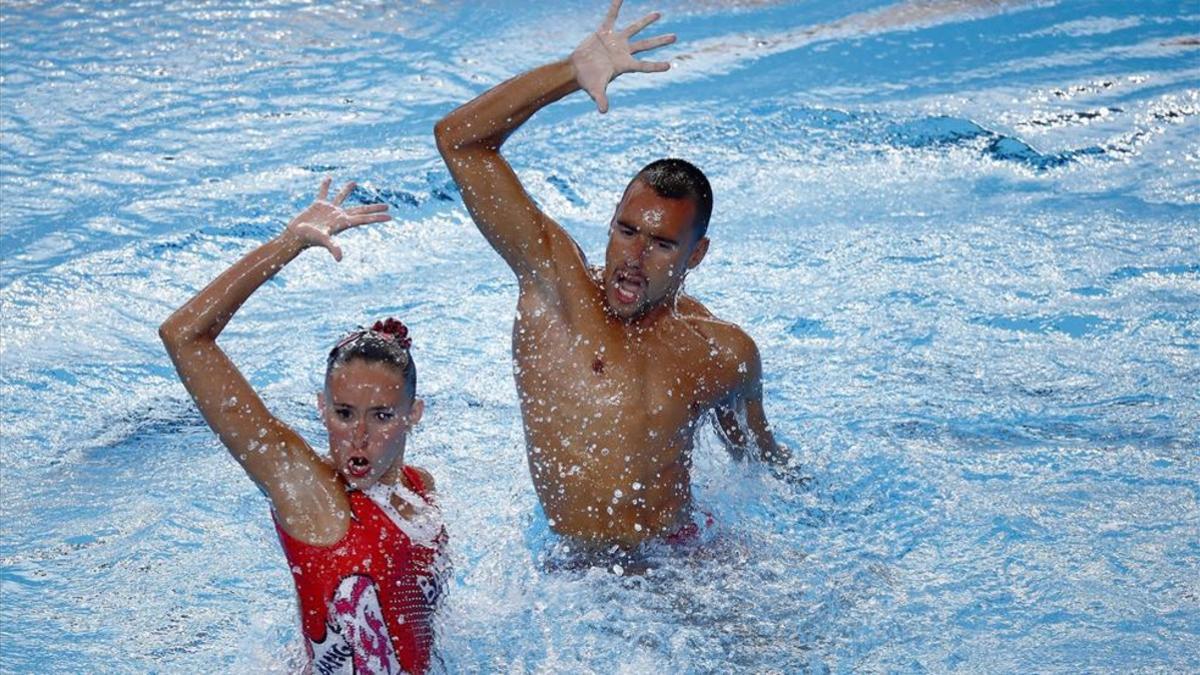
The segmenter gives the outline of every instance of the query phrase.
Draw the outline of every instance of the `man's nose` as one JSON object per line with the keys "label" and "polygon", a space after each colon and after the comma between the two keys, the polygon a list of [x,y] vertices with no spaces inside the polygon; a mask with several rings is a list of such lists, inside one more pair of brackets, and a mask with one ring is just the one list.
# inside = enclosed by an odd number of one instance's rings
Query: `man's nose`
{"label": "man's nose", "polygon": [[649,247],[648,246],[648,241],[642,237],[637,237],[632,248],[632,257],[635,262],[640,262],[644,259]]}

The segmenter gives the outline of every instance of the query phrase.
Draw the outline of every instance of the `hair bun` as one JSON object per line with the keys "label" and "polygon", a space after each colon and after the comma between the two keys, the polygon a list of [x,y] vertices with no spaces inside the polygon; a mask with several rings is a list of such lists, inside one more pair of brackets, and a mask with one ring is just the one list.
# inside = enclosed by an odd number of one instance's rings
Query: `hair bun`
{"label": "hair bun", "polygon": [[371,329],[372,332],[378,334],[386,339],[392,340],[398,343],[402,348],[406,349],[410,348],[412,341],[408,336],[408,329],[406,325],[398,320],[390,317],[384,320],[375,322]]}

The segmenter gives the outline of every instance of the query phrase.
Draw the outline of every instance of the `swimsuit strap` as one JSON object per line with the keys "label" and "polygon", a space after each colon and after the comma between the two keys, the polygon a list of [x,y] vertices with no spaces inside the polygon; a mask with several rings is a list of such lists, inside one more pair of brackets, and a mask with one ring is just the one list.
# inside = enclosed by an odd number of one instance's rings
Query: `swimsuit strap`
{"label": "swimsuit strap", "polygon": [[426,487],[418,471],[410,466],[406,465],[401,468],[404,475],[412,486],[417,494],[427,501]]}

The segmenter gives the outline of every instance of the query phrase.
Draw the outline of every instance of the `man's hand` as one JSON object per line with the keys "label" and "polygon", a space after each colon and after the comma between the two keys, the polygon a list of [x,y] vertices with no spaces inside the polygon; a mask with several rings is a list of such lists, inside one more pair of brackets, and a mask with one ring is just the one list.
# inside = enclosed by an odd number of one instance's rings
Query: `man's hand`
{"label": "man's hand", "polygon": [[343,209],[341,205],[357,186],[354,182],[347,183],[331,202],[327,200],[332,178],[327,177],[322,181],[316,200],[287,225],[286,231],[298,239],[304,247],[319,246],[326,248],[338,262],[342,257],[342,250],[333,240],[333,235],[360,225],[388,221],[392,217],[386,213],[388,204],[373,204]]}
{"label": "man's hand", "polygon": [[763,457],[769,471],[776,479],[797,487],[806,488],[812,483],[813,477],[803,467],[786,446],[778,444],[779,453],[771,457]]}
{"label": "man's hand", "polygon": [[613,0],[606,18],[598,30],[586,38],[572,53],[570,60],[577,82],[596,103],[600,114],[608,111],[606,87],[616,77],[627,72],[660,72],[668,70],[670,66],[667,62],[639,61],[633,58],[633,54],[667,45],[675,42],[676,36],[672,34],[641,40],[631,44],[628,40],[662,16],[657,12],[649,14],[619,32],[613,32],[623,0]]}

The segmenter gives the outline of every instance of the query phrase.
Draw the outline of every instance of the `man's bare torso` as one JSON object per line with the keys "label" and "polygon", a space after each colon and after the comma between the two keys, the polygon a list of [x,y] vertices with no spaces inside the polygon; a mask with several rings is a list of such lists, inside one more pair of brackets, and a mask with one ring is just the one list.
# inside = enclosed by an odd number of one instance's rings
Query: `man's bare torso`
{"label": "man's bare torso", "polygon": [[500,150],[508,138],[540,109],[582,88],[606,111],[605,87],[615,76],[629,72],[662,72],[670,64],[637,60],[632,55],[673,43],[673,34],[629,43],[629,38],[659,18],[652,12],[620,32],[613,27],[621,4],[614,0],[603,24],[566,59],[549,63],[503,82],[447,115],[434,126],[438,148],[478,229],[518,278],[520,295],[513,336],[514,364],[533,482],[553,530],[592,547],[633,546],[649,537],[672,534],[687,522],[691,508],[689,465],[696,425],[714,408],[724,444],[735,458],[751,455],[780,464],[788,459],[775,442],[762,407],[761,363],[755,343],[737,327],[714,319],[700,304],[679,293],[686,275],[703,261],[710,245],[706,233],[712,207],[712,188],[701,169],[683,160],[666,158],[649,164],[630,181],[611,219],[602,276],[592,275],[571,236],[535,203]]}
{"label": "man's bare torso", "polygon": [[690,513],[691,500],[689,466],[695,428],[705,414],[739,387],[745,371],[740,343],[748,339],[737,327],[713,319],[698,302],[684,297],[663,318],[640,330],[606,313],[601,286],[593,279],[572,286],[579,291],[560,303],[545,300],[540,293],[523,290],[514,324],[513,349],[516,382],[521,401],[529,464],[534,485],[553,530],[595,546],[632,546],[649,537],[672,533],[683,525]]}

